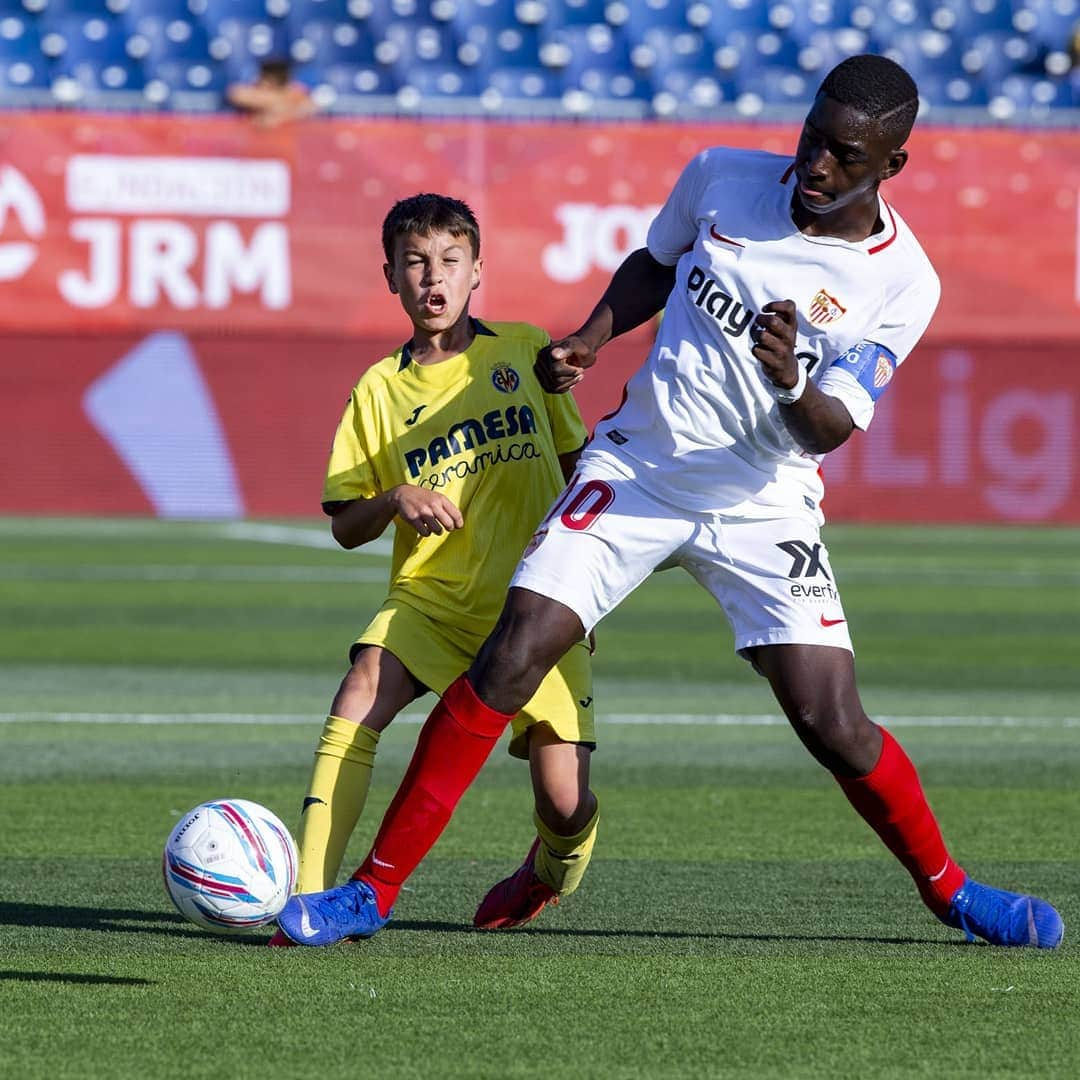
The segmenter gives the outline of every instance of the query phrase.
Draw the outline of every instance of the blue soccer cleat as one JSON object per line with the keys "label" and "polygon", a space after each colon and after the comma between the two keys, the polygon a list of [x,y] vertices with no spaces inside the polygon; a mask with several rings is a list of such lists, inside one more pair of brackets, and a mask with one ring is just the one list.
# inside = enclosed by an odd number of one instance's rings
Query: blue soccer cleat
{"label": "blue soccer cleat", "polygon": [[976,935],[995,945],[1018,947],[1057,948],[1061,943],[1064,932],[1064,922],[1053,906],[1044,900],[995,888],[967,878],[953,896],[948,913],[942,920],[948,925],[963,930],[971,942]]}
{"label": "blue soccer cleat", "polygon": [[348,938],[370,938],[388,922],[393,912],[383,916],[379,912],[374,892],[364,881],[355,879],[327,891],[296,895],[290,898],[278,917],[278,926],[285,936],[298,945],[313,946],[330,945]]}

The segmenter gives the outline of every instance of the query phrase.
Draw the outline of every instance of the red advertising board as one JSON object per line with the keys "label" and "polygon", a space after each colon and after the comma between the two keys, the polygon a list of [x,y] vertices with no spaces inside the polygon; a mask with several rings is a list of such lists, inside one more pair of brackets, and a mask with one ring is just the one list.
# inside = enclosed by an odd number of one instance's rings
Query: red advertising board
{"label": "red advertising board", "polygon": [[[0,138],[0,512],[156,513],[171,516],[306,514],[316,510],[327,446],[346,394],[365,366],[406,335],[399,306],[382,282],[379,224],[392,200],[424,189],[466,197],[480,217],[487,270],[473,311],[488,318],[529,320],[558,334],[577,324],[625,254],[642,243],[650,219],[686,160],[702,147],[721,143],[787,152],[795,144],[796,128],[746,124],[697,126],[325,120],[267,133],[236,119],[8,114]],[[834,520],[1080,522],[1075,419],[1080,405],[1080,316],[1077,253],[1080,132],[925,129],[911,140],[911,164],[884,190],[918,235],[943,279],[943,301],[931,329],[883,400],[872,428],[828,460],[828,514]],[[622,384],[645,353],[645,340],[614,343],[583,385],[580,402],[590,422],[617,403]]]}

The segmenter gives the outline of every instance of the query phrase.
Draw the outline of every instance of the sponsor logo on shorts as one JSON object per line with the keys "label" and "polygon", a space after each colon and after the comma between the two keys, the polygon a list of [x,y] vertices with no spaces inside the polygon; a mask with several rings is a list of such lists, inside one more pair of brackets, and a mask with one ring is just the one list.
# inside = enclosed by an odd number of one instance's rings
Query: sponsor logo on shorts
{"label": "sponsor logo on shorts", "polygon": [[[779,542],[776,546],[792,558],[792,564],[788,574],[788,578],[804,580],[793,582],[790,587],[790,594],[794,600],[839,600],[839,594],[832,582],[825,560],[826,554],[824,547],[821,543],[808,544],[800,540]],[[808,583],[807,579],[819,577],[825,578],[823,582]]]}

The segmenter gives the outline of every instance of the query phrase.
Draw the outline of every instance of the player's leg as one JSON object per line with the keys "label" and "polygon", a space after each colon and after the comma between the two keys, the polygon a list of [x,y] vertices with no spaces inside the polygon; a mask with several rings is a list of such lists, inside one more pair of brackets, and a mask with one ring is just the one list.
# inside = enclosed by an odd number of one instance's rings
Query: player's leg
{"label": "player's leg", "polygon": [[827,553],[813,519],[797,519],[718,525],[700,540],[688,568],[719,600],[734,627],[737,648],[768,680],[793,728],[816,759],[832,772],[850,802],[911,874],[927,907],[952,926],[964,926],[997,943],[1055,946],[1061,938],[1061,919],[1048,903],[991,889],[971,881],[949,853],[911,760],[889,732],[871,721],[863,709],[855,683],[853,651]]}
{"label": "player's leg", "polygon": [[911,874],[925,903],[943,922],[999,945],[1056,948],[1062,940],[1064,925],[1057,911],[1042,899],[996,889],[970,879],[949,854],[912,762],[889,731],[870,722],[859,704],[850,652],[821,646],[774,646],[756,649],[753,660],[769,681],[794,728],[813,755],[833,773],[849,801]]}
{"label": "player's leg", "polygon": [[[583,465],[581,481],[561,496],[525,552],[498,623],[470,670],[449,686],[423,727],[410,766],[386,814],[372,849],[349,886],[307,898],[294,896],[281,916],[308,920],[305,944],[328,944],[350,936],[369,936],[385,923],[402,884],[441,835],[459,799],[479,771],[498,738],[560,656],[687,538],[690,528],[668,508],[654,504],[622,475],[609,471],[610,480],[587,475]],[[601,461],[595,471],[606,471]]]}
{"label": "player's leg", "polygon": [[298,841],[300,861],[297,892],[308,893],[330,888],[337,876],[346,845],[365,806],[379,735],[402,709],[423,691],[396,655],[376,645],[358,645],[353,661],[336,694],[316,749],[312,773],[303,803]]}
{"label": "player's leg", "polygon": [[[535,799],[534,823],[538,834],[518,871],[489,889],[474,915],[474,925],[486,929],[502,929],[521,925],[534,919],[545,906],[574,891],[581,883],[592,855],[599,818],[598,803],[589,786],[589,765],[594,744],[590,672],[586,647],[580,645],[570,649],[515,720],[510,752],[516,756],[528,755]],[[532,720],[535,714],[552,716],[552,722]]]}
{"label": "player's leg", "polygon": [[[557,602],[522,589],[511,589],[498,624],[469,672],[450,685],[424,724],[407,773],[386,813],[372,849],[355,876],[367,882],[377,896],[380,914],[387,916],[403,883],[442,833],[462,795],[486,761],[501,733],[532,695],[548,670],[584,633],[577,615]],[[513,663],[503,667],[503,681],[496,683],[499,706],[487,703],[473,679],[481,680],[488,669],[485,657],[514,657]]]}

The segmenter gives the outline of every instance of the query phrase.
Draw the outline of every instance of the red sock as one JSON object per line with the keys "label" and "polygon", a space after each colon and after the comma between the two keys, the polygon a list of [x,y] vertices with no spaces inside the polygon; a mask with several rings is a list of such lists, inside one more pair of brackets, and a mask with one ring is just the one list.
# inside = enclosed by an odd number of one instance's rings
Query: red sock
{"label": "red sock", "polygon": [[439,838],[458,802],[483,765],[512,716],[495,711],[481,701],[464,674],[448,687],[422,728],[407,772],[385,815],[371,851],[353,878],[361,878],[373,888],[381,914],[389,912],[404,882]]}
{"label": "red sock", "polygon": [[924,902],[935,914],[942,916],[947,913],[953,895],[964,882],[966,875],[948,853],[935,818],[927,802],[914,766],[902,748],[885,728],[880,728],[883,739],[881,754],[873,771],[861,778],[835,777],[851,803],[913,877]]}

